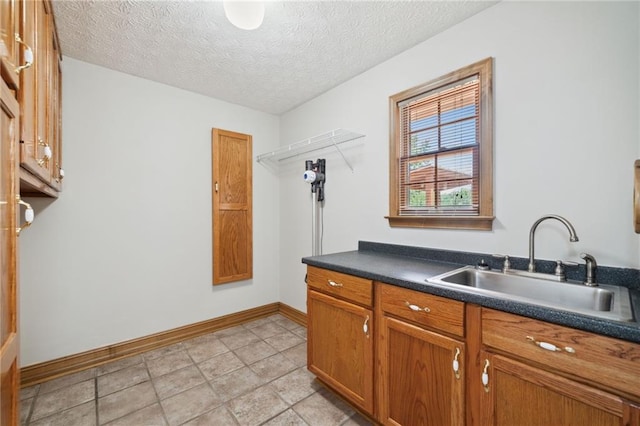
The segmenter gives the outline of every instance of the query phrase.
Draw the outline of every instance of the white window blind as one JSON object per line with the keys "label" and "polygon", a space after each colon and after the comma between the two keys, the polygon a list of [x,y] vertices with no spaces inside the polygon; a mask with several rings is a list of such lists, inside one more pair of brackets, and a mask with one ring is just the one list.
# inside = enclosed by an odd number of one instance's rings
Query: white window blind
{"label": "white window blind", "polygon": [[444,215],[479,215],[479,174],[480,90],[479,75],[474,75],[469,77],[403,101],[398,105],[400,110],[400,136],[401,142],[399,164],[400,175],[399,184],[399,214],[403,216]]}

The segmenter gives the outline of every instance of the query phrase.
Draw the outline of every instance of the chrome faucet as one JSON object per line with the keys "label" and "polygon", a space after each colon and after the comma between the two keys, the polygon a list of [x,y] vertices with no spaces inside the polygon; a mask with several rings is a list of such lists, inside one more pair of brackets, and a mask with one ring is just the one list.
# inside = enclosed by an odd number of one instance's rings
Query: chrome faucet
{"label": "chrome faucet", "polygon": [[536,270],[534,254],[534,243],[535,231],[539,224],[545,220],[550,219],[555,219],[559,221],[565,225],[569,231],[570,237],[569,242],[576,242],[579,240],[574,228],[570,222],[564,218],[560,216],[556,215],[545,215],[539,219],[532,225],[529,236],[529,257],[528,272],[535,272]]}

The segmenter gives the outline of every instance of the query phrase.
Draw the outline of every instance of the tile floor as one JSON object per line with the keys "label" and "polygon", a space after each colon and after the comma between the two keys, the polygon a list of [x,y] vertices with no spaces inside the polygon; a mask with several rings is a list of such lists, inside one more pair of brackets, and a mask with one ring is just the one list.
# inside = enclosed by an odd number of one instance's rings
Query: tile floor
{"label": "tile floor", "polygon": [[322,387],[306,369],[306,329],[279,314],[237,326],[53,380],[21,390],[21,424],[25,426],[94,426],[98,425],[121,426],[199,425],[204,426],[249,425],[328,425],[367,425],[371,424],[339,399]]}

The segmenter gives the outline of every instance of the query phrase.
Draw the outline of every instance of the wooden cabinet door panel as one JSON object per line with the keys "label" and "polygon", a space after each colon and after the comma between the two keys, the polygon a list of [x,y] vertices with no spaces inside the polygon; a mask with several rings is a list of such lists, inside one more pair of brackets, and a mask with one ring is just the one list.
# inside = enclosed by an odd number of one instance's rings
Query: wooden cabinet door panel
{"label": "wooden cabinet door panel", "polygon": [[19,86],[19,77],[15,70],[20,64],[19,46],[15,39],[15,34],[19,33],[20,11],[20,2],[17,0],[0,0],[0,73],[5,82],[10,88],[15,89]]}
{"label": "wooden cabinet door panel", "polygon": [[552,425],[557,426],[621,426],[629,424],[625,419],[633,411],[625,407],[626,403],[620,397],[570,380],[531,366],[526,365],[501,356],[484,353],[482,359],[489,360],[488,375],[488,392],[478,389],[482,394],[482,410],[481,425],[510,426],[514,425],[525,426]]}
{"label": "wooden cabinet door panel", "polygon": [[246,271],[250,269],[249,260],[247,254],[247,249],[248,239],[246,223],[246,211],[234,210],[219,211],[217,222],[219,234],[219,243],[217,247],[215,268],[217,269],[217,274],[229,281],[237,281],[245,278]]}
{"label": "wooden cabinet door panel", "polygon": [[18,355],[17,302],[17,273],[16,268],[17,258],[16,241],[17,237],[16,196],[17,192],[16,181],[16,155],[19,108],[16,100],[3,81],[0,81],[0,135],[1,139],[0,154],[0,258],[1,262],[0,281],[0,376],[0,416],[2,425],[17,425],[18,409],[17,399],[19,382]]}
{"label": "wooden cabinet door panel", "polygon": [[370,310],[309,289],[307,298],[308,318],[308,369],[320,379],[366,413],[373,413],[373,316]]}
{"label": "wooden cabinet door panel", "polygon": [[253,265],[252,246],[252,136],[218,129],[213,129],[212,142],[212,169],[213,181],[212,185],[213,213],[213,284],[220,284],[252,278]]}
{"label": "wooden cabinet door panel", "polygon": [[[435,333],[390,317],[383,316],[379,325],[379,361],[381,370],[378,395],[379,395],[380,418],[383,424],[392,425],[463,425],[465,417],[464,393],[465,385],[464,363],[465,349],[464,343]],[[454,358],[458,360],[458,375],[453,370]]]}
{"label": "wooden cabinet door panel", "polygon": [[47,105],[50,101],[48,97],[49,83],[49,70],[50,62],[48,57],[51,53],[50,41],[52,32],[52,19],[45,1],[24,1],[24,18],[23,36],[25,40],[34,50],[34,65],[21,73],[21,86],[19,97],[21,108],[21,120],[22,124],[21,139],[20,165],[42,181],[48,184],[51,182],[53,163],[52,159],[46,160],[44,156],[45,145],[51,146],[47,126]]}
{"label": "wooden cabinet door panel", "polygon": [[[58,45],[53,24],[51,26],[50,46],[51,52],[48,58],[49,64],[49,84],[47,110],[47,136],[52,152],[51,166],[50,167],[51,178],[49,185],[57,191],[61,190],[62,179],[60,175],[60,170],[62,167],[62,142],[60,137],[61,133],[61,101],[60,97],[61,93],[61,74]],[[49,19],[53,19],[52,14]]]}

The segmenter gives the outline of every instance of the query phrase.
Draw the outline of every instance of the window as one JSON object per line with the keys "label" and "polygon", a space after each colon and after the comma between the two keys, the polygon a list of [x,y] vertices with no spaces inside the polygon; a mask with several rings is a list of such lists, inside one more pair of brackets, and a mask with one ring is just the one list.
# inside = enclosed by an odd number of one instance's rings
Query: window
{"label": "window", "polygon": [[419,86],[390,97],[390,213],[387,218],[391,226],[491,230],[493,221],[492,76],[492,57],[481,61]]}

